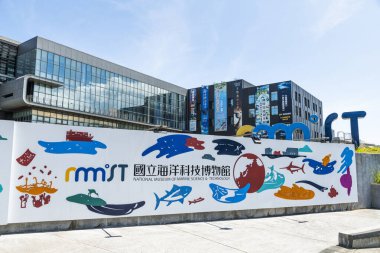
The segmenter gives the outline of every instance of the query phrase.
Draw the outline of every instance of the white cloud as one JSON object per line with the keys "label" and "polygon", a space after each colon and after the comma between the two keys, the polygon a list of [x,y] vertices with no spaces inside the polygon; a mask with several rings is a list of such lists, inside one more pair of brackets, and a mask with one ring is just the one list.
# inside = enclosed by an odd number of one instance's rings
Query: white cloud
{"label": "white cloud", "polygon": [[331,0],[329,4],[326,9],[325,13],[314,28],[315,33],[319,37],[323,35],[327,32],[336,27],[340,25],[355,15],[358,10],[362,7],[363,1],[361,0]]}

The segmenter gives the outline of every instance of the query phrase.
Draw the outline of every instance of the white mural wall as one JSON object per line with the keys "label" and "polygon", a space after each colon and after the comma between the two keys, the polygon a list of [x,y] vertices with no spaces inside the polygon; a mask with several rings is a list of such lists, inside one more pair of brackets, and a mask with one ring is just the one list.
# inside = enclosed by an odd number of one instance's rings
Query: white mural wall
{"label": "white mural wall", "polygon": [[[4,142],[0,140],[1,149],[2,161],[10,161],[3,168],[3,175],[0,179],[3,187],[0,197],[9,197],[9,206],[1,204],[1,215],[8,212],[8,218],[1,216],[3,223],[69,220],[118,217],[237,210],[316,205],[358,202],[354,149],[353,145],[271,140],[263,140],[261,144],[256,144],[249,138],[148,132],[144,131],[92,128],[14,122],[14,130],[9,122],[0,121],[1,127],[0,134],[9,138]],[[6,173],[11,173],[10,180],[6,180]]]}
{"label": "white mural wall", "polygon": [[0,151],[1,163],[0,172],[1,170],[0,177],[0,225],[7,224],[8,220],[8,212],[9,194],[10,186],[9,188],[10,180],[10,174],[11,170],[10,169],[12,165],[12,159],[13,137],[13,133],[14,121],[0,121]]}

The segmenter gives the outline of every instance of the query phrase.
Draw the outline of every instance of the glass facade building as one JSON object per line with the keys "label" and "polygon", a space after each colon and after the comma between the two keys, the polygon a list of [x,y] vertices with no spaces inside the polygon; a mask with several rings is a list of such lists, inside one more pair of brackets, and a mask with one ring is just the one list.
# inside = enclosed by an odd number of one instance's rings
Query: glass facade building
{"label": "glass facade building", "polygon": [[14,41],[4,38],[0,36],[0,83],[2,83],[6,81],[11,80],[15,77],[16,73],[16,65],[17,47],[18,43]]}
{"label": "glass facade building", "polygon": [[[159,125],[178,130],[185,130],[185,105],[186,89],[162,81],[117,65],[38,37],[34,47],[27,43],[19,52],[17,59],[17,77],[34,76],[31,80],[26,81],[25,107],[13,108],[13,120],[34,122],[119,128],[138,129],[144,129]],[[52,42],[56,48],[53,52],[48,49]],[[122,70],[119,73],[110,69]],[[65,55],[56,52],[63,51]],[[128,72],[133,74],[127,76]],[[48,46],[43,47],[47,42]],[[58,49],[64,47],[62,51]],[[142,78],[133,78],[137,76]]]}

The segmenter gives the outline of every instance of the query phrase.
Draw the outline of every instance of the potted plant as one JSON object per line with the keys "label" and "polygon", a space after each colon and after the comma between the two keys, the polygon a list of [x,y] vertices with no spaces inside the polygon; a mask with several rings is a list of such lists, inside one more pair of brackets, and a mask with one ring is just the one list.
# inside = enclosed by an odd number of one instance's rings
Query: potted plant
{"label": "potted plant", "polygon": [[371,186],[371,192],[372,204],[372,208],[380,209],[380,171],[376,171],[374,174],[374,181]]}

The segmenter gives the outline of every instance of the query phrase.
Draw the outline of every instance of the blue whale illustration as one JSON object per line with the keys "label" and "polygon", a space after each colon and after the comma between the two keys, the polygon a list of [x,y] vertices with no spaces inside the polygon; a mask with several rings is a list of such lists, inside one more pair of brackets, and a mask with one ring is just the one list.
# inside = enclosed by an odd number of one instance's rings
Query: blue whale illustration
{"label": "blue whale illustration", "polygon": [[250,187],[250,184],[248,184],[244,187],[240,189],[233,189],[227,188],[211,183],[209,185],[213,193],[213,198],[217,201],[223,203],[236,203],[242,201],[246,198],[246,195]]}
{"label": "blue whale illustration", "polygon": [[217,146],[215,148],[215,150],[219,151],[216,153],[219,155],[228,155],[237,156],[241,154],[243,149],[244,150],[245,150],[245,146],[235,141],[227,139],[217,139],[212,141],[212,142],[217,144]]}
{"label": "blue whale illustration", "polygon": [[158,208],[160,203],[163,202],[167,202],[167,206],[171,205],[174,202],[179,202],[183,204],[185,198],[189,195],[192,190],[192,187],[188,186],[179,186],[174,184],[172,187],[173,188],[169,191],[166,191],[166,194],[162,197],[160,198],[155,192],[154,194],[156,198],[156,203],[155,210]]}
{"label": "blue whale illustration", "polygon": [[175,134],[173,135],[172,135],[161,137],[157,139],[157,143],[148,148],[144,151],[143,150],[142,156],[145,156],[154,151],[159,151],[159,154],[157,154],[156,158],[161,158],[159,157],[165,156],[166,158],[170,158],[177,155],[184,153],[193,151],[194,149],[186,145],[186,141],[191,138],[191,136],[180,134]]}
{"label": "blue whale illustration", "polygon": [[303,162],[308,162],[309,166],[313,168],[313,173],[319,175],[325,175],[331,173],[333,170],[334,172],[334,166],[336,163],[336,161],[333,161],[329,163],[325,166],[320,162],[312,159],[307,158],[302,161]]}
{"label": "blue whale illustration", "polygon": [[93,155],[97,154],[97,152],[96,148],[106,149],[107,147],[104,143],[97,141],[72,141],[52,142],[38,141],[39,145],[45,148],[45,152],[47,153],[58,154],[70,154],[74,153],[81,154],[89,154]]}

